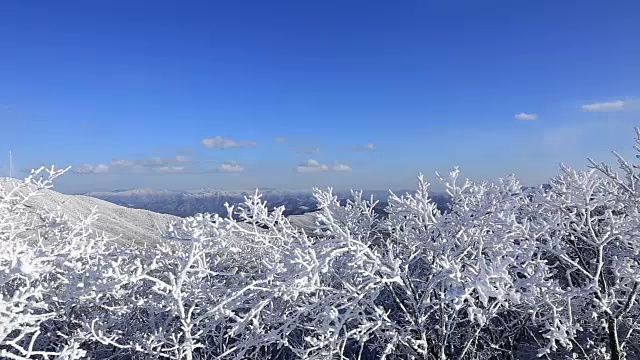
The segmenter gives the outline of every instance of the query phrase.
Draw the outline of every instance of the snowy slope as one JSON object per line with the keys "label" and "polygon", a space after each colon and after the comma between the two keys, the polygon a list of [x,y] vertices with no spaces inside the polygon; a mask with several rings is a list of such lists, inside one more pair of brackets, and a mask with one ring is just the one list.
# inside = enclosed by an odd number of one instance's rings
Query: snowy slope
{"label": "snowy slope", "polygon": [[29,200],[26,205],[35,209],[56,209],[59,205],[64,213],[72,219],[76,219],[80,216],[84,217],[91,213],[91,209],[95,207],[99,215],[97,221],[92,224],[93,229],[104,232],[113,237],[119,237],[119,242],[128,243],[135,242],[141,244],[160,240],[160,229],[164,229],[170,222],[181,219],[176,216],[156,213],[146,210],[128,208],[92,197],[81,195],[67,195],[51,190],[43,189],[39,195]]}
{"label": "snowy slope", "polygon": [[307,235],[312,236],[316,236],[315,231],[317,227],[316,223],[317,219],[317,212],[308,212],[308,213],[297,215],[292,215],[288,216],[289,223],[295,227],[302,229]]}

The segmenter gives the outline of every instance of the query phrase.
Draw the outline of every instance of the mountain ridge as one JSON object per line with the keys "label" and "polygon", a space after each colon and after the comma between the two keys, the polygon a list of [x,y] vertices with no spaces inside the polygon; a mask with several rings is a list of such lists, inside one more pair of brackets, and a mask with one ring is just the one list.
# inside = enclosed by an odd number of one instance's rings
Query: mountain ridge
{"label": "mountain ridge", "polygon": [[[90,226],[93,230],[106,233],[111,238],[117,238],[118,243],[140,244],[161,241],[161,232],[171,223],[182,219],[169,214],[163,214],[143,209],[137,209],[125,207],[100,199],[84,195],[74,195],[64,194],[53,189],[39,189],[37,194],[26,201],[25,205],[35,213],[51,211],[58,209],[73,223],[90,214],[95,207],[97,211],[97,219]],[[24,196],[28,191],[36,189],[34,185],[26,185],[22,180],[4,178],[0,180],[2,186],[8,186],[12,188],[19,187],[18,192]]]}
{"label": "mountain ridge", "polygon": [[[131,189],[123,192],[90,192],[85,195],[108,201],[126,207],[150,210],[155,212],[183,217],[191,216],[200,213],[216,213],[222,216],[227,216],[225,204],[235,205],[244,202],[245,196],[253,195],[257,190],[232,190],[198,189],[179,191],[139,189]],[[284,216],[299,215],[318,210],[316,200],[311,190],[291,190],[263,189],[258,191],[270,209],[281,206],[285,207]],[[389,190],[363,190],[363,197],[368,198],[372,197],[379,201],[374,210],[381,215],[385,214],[384,210],[389,196]],[[433,192],[431,196],[440,209],[446,209],[448,198],[446,194]],[[340,190],[333,192],[343,204],[351,196],[351,191]],[[413,193],[413,190],[400,189],[393,192],[397,194]]]}

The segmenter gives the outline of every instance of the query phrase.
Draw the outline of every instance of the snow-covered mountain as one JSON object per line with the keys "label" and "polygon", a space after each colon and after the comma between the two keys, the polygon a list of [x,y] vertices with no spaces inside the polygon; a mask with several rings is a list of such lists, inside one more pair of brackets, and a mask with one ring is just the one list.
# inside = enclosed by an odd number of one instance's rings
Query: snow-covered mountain
{"label": "snow-covered mountain", "polygon": [[[26,202],[27,207],[32,208],[35,212],[46,209],[53,210],[60,207],[61,212],[73,220],[88,216],[95,207],[99,216],[91,227],[95,230],[106,233],[110,237],[118,237],[121,243],[137,243],[142,244],[161,240],[160,232],[170,223],[181,219],[173,215],[163,214],[141,209],[134,209],[121,206],[93,197],[82,195],[66,195],[53,190],[41,189],[39,194]],[[0,181],[15,181],[17,186],[17,180],[9,179],[1,179]]]}
{"label": "snow-covered mountain", "polygon": [[[255,191],[226,191],[202,189],[183,191],[170,191],[164,190],[156,191],[144,189],[134,189],[125,191],[105,192],[92,192],[85,195],[112,202],[116,204],[132,208],[136,208],[183,217],[189,216],[199,213],[217,213],[221,215],[226,215],[225,203],[234,204],[242,203],[245,196],[252,195]],[[288,211],[286,215],[298,212],[303,213],[313,209],[315,202],[311,192],[262,190],[263,198],[271,207],[284,205]]]}
{"label": "snow-covered mountain", "polygon": [[[215,213],[225,216],[226,212],[225,203],[236,204],[243,202],[245,196],[252,195],[256,190],[236,191],[229,191],[206,189],[179,191],[140,189],[108,192],[92,192],[84,194],[120,205],[132,208],[144,209],[182,217],[190,216],[199,213]],[[317,210],[316,201],[311,191],[261,189],[262,198],[270,208],[285,206],[285,216],[300,215]],[[375,210],[380,214],[384,214],[384,209],[387,205],[388,191],[371,190],[363,192],[366,198],[371,196],[380,201]],[[442,194],[435,193],[431,195],[441,209],[446,208],[447,196]],[[337,191],[336,195],[343,200],[351,197],[350,191]],[[403,194],[409,190],[398,190],[396,194]]]}

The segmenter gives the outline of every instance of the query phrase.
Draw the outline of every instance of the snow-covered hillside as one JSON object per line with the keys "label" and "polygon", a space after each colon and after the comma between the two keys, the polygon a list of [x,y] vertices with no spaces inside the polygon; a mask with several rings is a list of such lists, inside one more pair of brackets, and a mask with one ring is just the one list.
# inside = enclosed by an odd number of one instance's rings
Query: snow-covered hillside
{"label": "snow-covered hillside", "polygon": [[[82,195],[67,195],[53,190],[42,189],[37,197],[27,200],[27,206],[35,211],[60,208],[63,213],[72,219],[88,216],[95,207],[99,215],[97,220],[90,226],[95,230],[106,233],[111,237],[119,237],[119,242],[134,242],[141,244],[160,240],[160,229],[164,230],[168,224],[180,219],[174,215],[162,214],[146,210],[129,208],[96,198]],[[0,180],[6,182],[14,182],[8,186],[15,186],[20,181],[6,178]]]}

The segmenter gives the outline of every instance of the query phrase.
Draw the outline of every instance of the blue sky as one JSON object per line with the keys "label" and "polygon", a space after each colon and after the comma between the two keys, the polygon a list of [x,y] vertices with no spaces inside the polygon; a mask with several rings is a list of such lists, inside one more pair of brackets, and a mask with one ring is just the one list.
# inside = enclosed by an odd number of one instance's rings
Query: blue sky
{"label": "blue sky", "polygon": [[[611,162],[610,149],[632,156],[633,127],[638,125],[640,90],[640,1],[233,1],[3,1],[0,5],[0,151],[5,154],[11,149],[18,169],[36,167],[42,164],[73,165],[75,170],[57,182],[61,191],[74,192],[141,187],[177,189],[207,187],[225,189],[263,187],[296,188],[327,186],[378,189],[413,186],[416,175],[459,165],[467,177],[490,180],[514,172],[526,184],[540,183],[556,173],[558,160],[582,168],[588,156]],[[3,156],[0,171],[7,172]]]}

